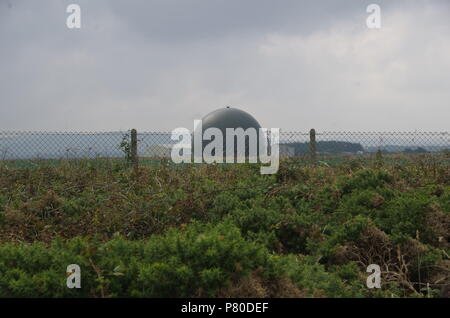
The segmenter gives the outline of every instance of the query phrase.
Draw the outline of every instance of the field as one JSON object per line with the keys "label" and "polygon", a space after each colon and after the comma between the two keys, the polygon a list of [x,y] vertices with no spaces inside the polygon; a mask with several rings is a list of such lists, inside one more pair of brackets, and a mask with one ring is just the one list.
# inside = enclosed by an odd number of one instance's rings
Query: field
{"label": "field", "polygon": [[[319,161],[316,166],[302,159],[282,160],[278,174],[261,176],[258,165],[172,165],[165,161],[141,165],[137,173],[124,162],[117,160],[72,160],[53,162],[0,162],[0,297],[437,297],[448,296],[450,281],[450,174],[448,153],[438,158],[427,156],[387,156],[369,160],[362,158],[335,158]],[[82,289],[69,289],[66,285],[66,269],[69,264],[79,264],[82,272]],[[378,264],[382,271],[382,289],[366,287],[367,266],[371,264]]]}

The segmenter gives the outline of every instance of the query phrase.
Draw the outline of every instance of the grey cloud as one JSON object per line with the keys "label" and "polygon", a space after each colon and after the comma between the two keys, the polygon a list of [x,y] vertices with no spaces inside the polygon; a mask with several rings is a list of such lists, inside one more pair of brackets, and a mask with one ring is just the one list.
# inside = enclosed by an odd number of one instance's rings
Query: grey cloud
{"label": "grey cloud", "polygon": [[[303,130],[315,127],[319,129],[366,130],[448,130],[450,87],[450,4],[446,1],[374,1],[382,6],[383,29],[369,31],[365,26],[367,1],[229,0],[69,1],[46,0],[42,1],[0,0],[0,7],[0,129],[103,130],[137,128],[141,130],[170,130],[179,126],[191,128],[192,120],[216,108],[231,105],[244,108],[254,114],[264,126]],[[82,6],[82,30],[68,30],[65,25],[65,6],[74,2]]]}

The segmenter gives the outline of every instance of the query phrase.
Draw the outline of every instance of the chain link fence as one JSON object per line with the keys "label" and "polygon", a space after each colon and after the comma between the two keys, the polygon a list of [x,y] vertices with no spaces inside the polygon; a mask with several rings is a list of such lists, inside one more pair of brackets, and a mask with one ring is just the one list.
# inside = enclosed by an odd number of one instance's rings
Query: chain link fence
{"label": "chain link fence", "polygon": [[[106,132],[15,132],[5,131],[0,133],[0,162],[23,161],[36,161],[74,159],[130,159],[132,155],[139,157],[139,161],[169,159],[174,145],[176,141],[172,140],[170,132],[138,132],[128,131]],[[357,156],[369,156],[380,151],[384,154],[403,154],[407,155],[422,154],[448,154],[450,147],[450,136],[448,132],[318,132],[312,130],[308,132],[290,131],[280,131],[279,149],[281,157],[303,157],[308,156],[314,158]],[[133,153],[133,137],[135,141],[135,148]]]}
{"label": "chain link fence", "polygon": [[420,153],[441,153],[450,149],[450,136],[448,132],[316,132],[313,130],[308,133],[288,132],[282,132],[280,139],[281,148],[285,148],[289,156],[301,156],[311,153],[311,148],[310,141],[315,134],[315,151],[317,156],[364,154],[375,153],[379,151],[386,153],[403,153],[407,154]]}

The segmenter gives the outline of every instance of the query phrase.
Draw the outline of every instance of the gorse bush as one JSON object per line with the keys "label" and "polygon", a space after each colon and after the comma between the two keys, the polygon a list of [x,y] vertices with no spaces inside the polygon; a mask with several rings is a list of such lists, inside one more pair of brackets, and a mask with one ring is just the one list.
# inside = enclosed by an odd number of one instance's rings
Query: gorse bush
{"label": "gorse bush", "polygon": [[[163,236],[155,236],[145,241],[132,241],[119,237],[105,243],[78,238],[65,242],[56,239],[49,248],[39,243],[29,245],[3,244],[0,248],[0,295],[4,297],[63,296],[126,296],[171,297],[212,296],[221,288],[229,286],[233,279],[248,275],[257,269],[266,272],[270,270],[270,255],[264,247],[242,238],[238,229],[229,223],[221,223],[216,226],[199,224],[195,223],[183,229],[171,229]],[[81,266],[83,277],[81,290],[67,289],[64,274],[67,265],[75,263]]]}
{"label": "gorse bush", "polygon": [[385,170],[377,169],[361,169],[354,174],[350,176],[340,177],[337,183],[343,194],[347,194],[355,190],[374,189],[382,187],[387,183],[391,182],[393,178],[391,174]]}
{"label": "gorse bush", "polygon": [[[314,282],[305,283],[310,277],[296,276],[301,275],[295,265],[299,262],[292,260],[281,262],[262,245],[244,239],[241,235],[239,229],[229,222],[223,222],[216,226],[194,223],[182,229],[171,229],[163,236],[156,236],[144,241],[129,241],[120,236],[104,243],[93,240],[77,238],[64,242],[58,239],[53,242],[49,248],[40,243],[34,243],[30,245],[4,244],[0,247],[0,296],[5,297],[115,297],[185,297],[216,296],[243,278],[256,274],[267,284],[267,294],[273,293],[269,287],[275,283],[290,276],[308,286],[312,286]],[[74,263],[80,265],[82,273],[82,289],[70,289],[66,287],[66,279],[64,273],[67,265]],[[286,276],[285,267],[291,267],[293,272]],[[327,275],[322,268],[322,275]]]}
{"label": "gorse bush", "polygon": [[[307,168],[301,161],[291,160],[282,163],[277,175],[260,175],[258,165],[192,165],[180,167],[162,163],[157,167],[142,167],[136,176],[127,165],[116,161],[81,160],[55,166],[37,166],[33,168],[7,168],[0,166],[0,297],[215,297],[381,297],[442,296],[449,283],[450,225],[450,179],[446,167],[437,167],[427,161],[399,163],[383,156],[383,163],[370,165],[358,160],[345,161],[333,166],[322,164]],[[366,269],[369,264],[379,264],[383,270],[381,291],[366,288]],[[66,269],[68,264],[79,264],[82,271],[82,289],[66,288]]]}

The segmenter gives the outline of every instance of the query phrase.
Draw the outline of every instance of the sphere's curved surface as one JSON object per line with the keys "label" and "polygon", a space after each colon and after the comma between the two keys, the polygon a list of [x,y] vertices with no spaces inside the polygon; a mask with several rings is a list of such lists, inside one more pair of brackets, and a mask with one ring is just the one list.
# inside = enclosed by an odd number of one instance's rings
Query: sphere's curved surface
{"label": "sphere's curved surface", "polygon": [[226,107],[226,108],[218,109],[204,116],[202,120],[202,130],[205,131],[206,129],[214,127],[220,129],[225,136],[226,128],[241,128],[245,129],[252,128],[259,130],[261,127],[254,117],[248,113],[239,109]]}
{"label": "sphere's curved surface", "polygon": [[[253,127],[256,131],[256,150],[258,153],[259,145],[259,130],[261,127],[257,120],[250,114],[242,110],[236,108],[226,107],[227,108],[222,108],[209,113],[202,118],[202,136],[205,131],[210,128],[217,128],[222,132],[223,142],[223,154],[227,154],[226,129],[229,128],[241,128],[245,130]],[[245,142],[245,149],[239,150],[237,148],[237,140],[235,136],[234,149],[231,150],[235,153],[235,157],[245,153],[246,158],[249,154],[249,139],[246,135]],[[202,141],[202,151],[209,142],[210,141]],[[195,146],[193,139],[192,145]]]}

